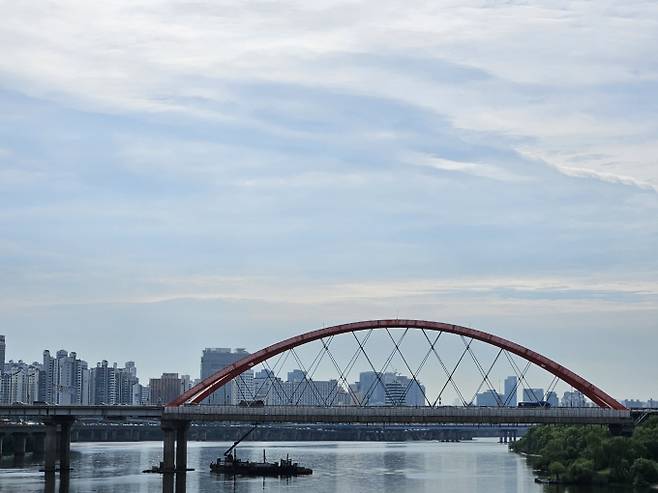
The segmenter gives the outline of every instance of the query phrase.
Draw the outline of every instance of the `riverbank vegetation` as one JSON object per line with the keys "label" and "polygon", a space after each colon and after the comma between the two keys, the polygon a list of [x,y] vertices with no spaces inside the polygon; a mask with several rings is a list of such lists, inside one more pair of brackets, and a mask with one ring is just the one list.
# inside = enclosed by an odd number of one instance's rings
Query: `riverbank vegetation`
{"label": "riverbank vegetation", "polygon": [[658,416],[647,420],[642,426],[637,426],[630,437],[612,436],[607,428],[598,426],[539,426],[531,428],[525,436],[511,445],[512,450],[527,454],[533,466],[545,477],[557,482],[584,484],[630,484],[641,486],[658,483]]}

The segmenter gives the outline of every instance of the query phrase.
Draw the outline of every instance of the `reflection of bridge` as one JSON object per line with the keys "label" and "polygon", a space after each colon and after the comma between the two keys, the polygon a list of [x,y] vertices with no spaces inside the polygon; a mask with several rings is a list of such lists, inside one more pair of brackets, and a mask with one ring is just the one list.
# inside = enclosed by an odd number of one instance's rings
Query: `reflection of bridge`
{"label": "reflection of bridge", "polygon": [[[189,426],[192,421],[323,423],[411,423],[422,424],[443,423],[500,424],[521,425],[547,423],[560,424],[590,424],[607,425],[616,431],[628,430],[638,417],[597,386],[552,360],[523,346],[485,332],[453,325],[427,321],[394,319],[359,322],[320,329],[287,339],[254,353],[208,377],[164,407],[146,406],[0,406],[0,416],[41,421],[45,426],[45,472],[55,471],[58,457],[61,470],[68,470],[70,463],[70,445],[71,425],[76,418],[95,417],[110,420],[120,420],[131,417],[159,419],[164,436],[163,472],[185,471],[187,464],[187,443]],[[237,382],[261,364],[266,378],[260,386],[277,392],[277,376],[274,370],[285,354],[291,354],[303,370],[304,378],[299,384],[311,389],[323,405],[318,406],[284,405],[253,407],[197,405],[217,390],[233,382]],[[548,389],[554,389],[559,380],[586,396],[599,407],[565,408],[526,407],[520,408],[510,406],[507,395],[503,402],[492,383],[493,371],[497,363],[506,359],[522,388],[535,392],[527,382],[528,368],[534,367],[552,377]],[[458,386],[456,375],[461,366],[471,359],[479,374],[480,383],[474,395],[484,388],[498,399],[496,407],[475,407]],[[336,372],[335,386],[345,392],[350,392],[352,405],[335,406],[331,393],[323,394],[314,386],[313,375],[326,354]],[[370,389],[353,391],[347,377],[357,358],[363,356],[369,372],[381,381],[374,382]],[[382,366],[375,366],[367,350],[368,338],[374,333],[383,334],[394,348]],[[411,382],[406,386],[388,387],[380,380],[395,356],[411,375]],[[429,380],[444,382],[436,399],[430,399],[417,378],[424,366],[433,356],[440,365]],[[425,355],[420,364],[412,366],[402,350],[405,339],[410,332],[416,332],[426,344]],[[335,337],[345,335],[358,345],[354,354],[343,366],[330,348]],[[447,365],[437,350],[439,340],[444,333],[458,337],[458,349],[454,364]],[[393,402],[393,406],[377,407],[368,404],[373,385],[378,385],[387,393],[387,402]],[[423,395],[425,406],[412,407],[400,405],[413,384]],[[305,367],[296,351],[313,343],[321,345],[319,351],[309,366]],[[472,348],[477,341],[494,350],[492,361],[484,364]],[[446,388],[453,388],[464,407],[439,405]],[[254,394],[241,397],[255,404],[263,398],[259,389],[251,389]],[[402,334],[394,339],[392,330],[399,330]],[[514,358],[524,363],[520,366]]]}

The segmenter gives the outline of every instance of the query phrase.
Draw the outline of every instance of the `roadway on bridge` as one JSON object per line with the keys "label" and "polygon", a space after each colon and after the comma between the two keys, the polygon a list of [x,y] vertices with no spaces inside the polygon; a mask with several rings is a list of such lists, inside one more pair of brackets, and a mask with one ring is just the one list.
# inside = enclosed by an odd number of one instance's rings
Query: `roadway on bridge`
{"label": "roadway on bridge", "polygon": [[633,423],[634,417],[631,411],[599,408],[547,408],[463,407],[361,407],[341,406],[337,407],[283,406],[244,407],[236,406],[193,406],[171,407],[149,406],[63,406],[40,405],[36,406],[0,406],[0,417],[30,419],[61,417],[118,419],[135,418],[151,418],[164,420],[211,421],[218,422],[299,423],[452,423],[487,424],[597,424],[604,425]]}

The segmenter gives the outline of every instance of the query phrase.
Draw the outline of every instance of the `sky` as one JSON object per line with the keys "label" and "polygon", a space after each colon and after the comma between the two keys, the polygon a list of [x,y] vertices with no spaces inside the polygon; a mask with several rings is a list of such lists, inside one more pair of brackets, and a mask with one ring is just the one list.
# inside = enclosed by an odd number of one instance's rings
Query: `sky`
{"label": "sky", "polygon": [[655,2],[515,1],[212,1],[0,2],[0,327],[7,338],[7,358],[34,361],[45,348],[74,350],[88,362],[135,360],[143,380],[169,370],[197,376],[203,347],[246,347],[251,352],[286,337],[324,326],[365,319],[410,318],[448,322],[490,331],[546,354],[618,397],[658,397],[658,33],[658,6]]}

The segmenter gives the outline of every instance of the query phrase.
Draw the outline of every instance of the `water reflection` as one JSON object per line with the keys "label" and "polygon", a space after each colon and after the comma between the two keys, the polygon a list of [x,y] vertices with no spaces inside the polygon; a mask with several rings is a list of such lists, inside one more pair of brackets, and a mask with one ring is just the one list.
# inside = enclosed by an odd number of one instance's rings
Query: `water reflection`
{"label": "water reflection", "polygon": [[246,443],[240,447],[239,456],[262,461],[263,448],[267,450],[268,460],[276,460],[287,455],[314,470],[313,476],[292,478],[236,478],[213,474],[209,470],[209,465],[228,446],[223,443],[190,443],[188,463],[196,471],[174,475],[142,474],[142,470],[158,463],[161,457],[161,442],[126,443],[97,443],[75,444],[70,473],[45,475],[37,470],[40,466],[28,457],[23,465],[13,468],[9,460],[3,460],[0,483],[2,493],[46,492],[75,493],[94,491],[100,493],[226,493],[285,492],[294,493],[334,493],[348,491],[367,493],[403,492],[407,493],[443,491],[458,492],[541,492],[546,490],[534,483],[530,468],[521,457],[508,452],[506,447],[485,440],[458,444],[426,442],[389,443],[351,442],[330,442]]}

